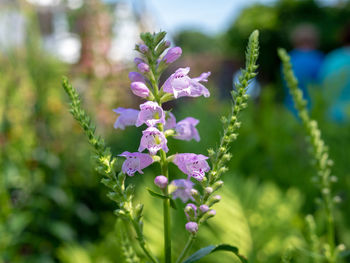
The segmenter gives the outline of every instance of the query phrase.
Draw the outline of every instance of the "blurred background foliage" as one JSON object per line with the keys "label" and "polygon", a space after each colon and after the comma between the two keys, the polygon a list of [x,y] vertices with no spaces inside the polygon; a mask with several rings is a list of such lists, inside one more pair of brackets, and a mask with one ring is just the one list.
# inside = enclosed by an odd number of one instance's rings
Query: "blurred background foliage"
{"label": "blurred background foliage", "polygon": [[[125,239],[112,212],[115,208],[106,197],[106,189],[100,184],[98,175],[94,172],[91,150],[79,128],[68,112],[67,99],[60,85],[61,75],[68,75],[83,97],[85,107],[97,123],[98,130],[106,139],[116,155],[125,150],[136,151],[142,129],[128,127],[124,132],[111,128],[116,117],[111,109],[119,107],[136,107],[139,102],[133,99],[128,88],[127,71],[134,69],[130,64],[115,66],[104,59],[102,37],[105,24],[98,19],[95,25],[84,29],[81,16],[88,22],[90,13],[107,14],[108,10],[99,1],[95,0],[68,14],[69,27],[82,29],[79,33],[86,42],[82,44],[82,57],[74,65],[63,62],[42,47],[42,30],[38,14],[32,6],[20,1],[19,10],[27,19],[26,27],[28,31],[25,46],[4,52],[0,50],[0,262],[33,262],[98,263],[123,262],[122,249]],[[320,49],[326,52],[339,46],[338,34],[341,26],[350,16],[350,3],[339,6],[322,6],[313,1],[281,0],[269,5],[256,4],[244,9],[223,34],[209,35],[201,31],[187,29],[173,35],[174,43],[183,47],[184,55],[168,72],[179,66],[190,65],[196,74],[209,69],[214,73],[208,85],[212,95],[209,99],[182,99],[180,103],[169,102],[178,120],[191,115],[199,120],[200,143],[169,140],[169,147],[173,153],[180,152],[206,153],[207,148],[215,146],[221,133],[220,116],[230,112],[230,103],[226,95],[232,88],[232,75],[241,66],[248,34],[257,27],[261,32],[261,50],[259,78],[262,88],[260,97],[251,100],[248,109],[243,113],[240,134],[231,151],[234,157],[224,178],[225,186],[221,193],[223,201],[217,205],[217,216],[202,228],[194,249],[214,243],[224,242],[238,246],[251,262],[280,262],[283,255],[292,251],[294,262],[312,262],[305,252],[308,248],[304,219],[307,214],[316,213],[319,224],[318,234],[323,233],[323,216],[319,213],[318,194],[311,180],[315,173],[310,162],[303,131],[299,121],[282,105],[283,92],[276,50],[278,46],[290,48],[289,33],[298,22],[313,22],[321,32]],[[312,114],[319,122],[324,137],[330,148],[331,157],[335,161],[334,172],[339,178],[335,191],[344,201],[338,205],[336,234],[338,242],[350,246],[350,209],[347,204],[350,187],[350,176],[348,160],[350,144],[349,124],[332,123],[324,117],[326,101],[315,91],[312,95],[314,103]],[[145,175],[127,179],[137,184],[137,198],[145,203],[145,234],[153,250],[161,255],[161,204],[144,190],[145,186],[151,187],[156,172],[155,167],[146,168]],[[174,216],[174,251],[180,251],[186,234],[184,230],[185,219],[182,211],[177,211]],[[233,258],[228,254],[220,254],[220,263],[232,262]],[[182,176],[174,166],[170,168],[173,178]],[[214,262],[216,255],[202,260],[201,262]],[[179,210],[183,208],[181,203],[177,202]],[[93,12],[86,12],[89,7]]]}

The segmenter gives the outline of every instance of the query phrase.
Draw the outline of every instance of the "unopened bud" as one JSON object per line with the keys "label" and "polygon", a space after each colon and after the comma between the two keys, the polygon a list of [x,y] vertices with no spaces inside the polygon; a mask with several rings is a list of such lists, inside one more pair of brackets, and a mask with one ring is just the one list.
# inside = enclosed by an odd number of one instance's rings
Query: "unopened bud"
{"label": "unopened bud", "polygon": [[145,83],[145,79],[144,78],[140,73],[136,72],[130,72],[128,75],[129,78],[131,82],[141,82]]}
{"label": "unopened bud", "polygon": [[213,188],[211,187],[207,187],[204,189],[206,194],[211,194],[213,192]]}
{"label": "unopened bud", "polygon": [[141,53],[145,54],[146,53],[150,50],[149,49],[146,45],[142,44],[138,46]]}
{"label": "unopened bud", "polygon": [[141,221],[140,220],[142,216],[143,210],[144,205],[142,204],[138,204],[135,208],[135,218],[137,221]]}
{"label": "unopened bud", "polygon": [[155,185],[156,185],[161,189],[165,189],[168,184],[168,178],[162,175],[158,175],[160,176],[156,176],[154,180]]}
{"label": "unopened bud", "polygon": [[166,54],[163,59],[167,64],[173,63],[175,61],[180,57],[182,53],[182,49],[179,47],[172,47],[174,48],[170,48]]}
{"label": "unopened bud", "polygon": [[140,72],[142,73],[146,73],[150,71],[150,69],[149,65],[143,62],[142,62],[137,65],[137,66]]}
{"label": "unopened bud", "polygon": [[342,199],[338,196],[336,196],[333,198],[333,202],[336,203],[341,203]]}
{"label": "unopened bud", "polygon": [[337,182],[338,180],[339,179],[335,176],[331,176],[330,179],[331,182]]}
{"label": "unopened bud", "polygon": [[199,208],[200,210],[203,214],[207,212],[209,209],[210,208],[206,205],[201,205]]}
{"label": "unopened bud", "polygon": [[208,203],[209,207],[210,207],[217,203],[221,200],[221,196],[220,195],[217,195],[213,196],[213,197],[209,199]]}
{"label": "unopened bud", "polygon": [[137,96],[144,98],[147,98],[149,96],[150,92],[148,88],[145,83],[141,82],[132,82],[131,85],[131,89],[133,93]]}
{"label": "unopened bud", "polygon": [[220,180],[220,181],[215,182],[213,185],[213,191],[215,191],[219,189],[223,186],[224,182]]}
{"label": "unopened bud", "polygon": [[188,221],[195,219],[197,215],[197,209],[196,205],[192,204],[194,203],[190,203],[188,204],[187,204],[184,210],[186,216]]}
{"label": "unopened bud", "polygon": [[185,225],[187,231],[193,234],[195,234],[198,230],[198,224],[195,222],[190,222],[186,223],[186,227]]}
{"label": "unopened bud", "polygon": [[136,57],[134,60],[135,65],[137,66],[141,63],[144,63],[145,61],[143,59],[139,58]]}

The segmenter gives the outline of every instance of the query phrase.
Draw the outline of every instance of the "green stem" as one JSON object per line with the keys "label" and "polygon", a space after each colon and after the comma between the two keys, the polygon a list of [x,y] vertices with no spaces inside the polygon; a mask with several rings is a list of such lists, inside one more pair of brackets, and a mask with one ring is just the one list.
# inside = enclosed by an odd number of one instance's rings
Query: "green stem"
{"label": "green stem", "polygon": [[192,234],[189,238],[185,246],[176,262],[177,263],[181,263],[184,259],[186,255],[191,248],[196,238],[196,237],[197,236]]}
{"label": "green stem", "polygon": [[134,221],[130,215],[130,217],[129,219],[133,226],[137,235],[137,239],[139,243],[140,246],[145,254],[151,262],[156,263],[158,263],[158,261],[151,252],[146,244],[142,233],[141,226],[135,220]]}
{"label": "green stem", "polygon": [[[164,234],[164,245],[165,263],[171,263],[171,227],[170,206],[170,201],[168,198],[163,200],[163,212]],[[160,161],[162,174],[163,175],[169,179],[168,172],[168,167],[166,157],[166,153],[162,150],[160,151],[161,159],[161,163]],[[168,186],[163,190],[163,195],[167,196],[169,195]]]}

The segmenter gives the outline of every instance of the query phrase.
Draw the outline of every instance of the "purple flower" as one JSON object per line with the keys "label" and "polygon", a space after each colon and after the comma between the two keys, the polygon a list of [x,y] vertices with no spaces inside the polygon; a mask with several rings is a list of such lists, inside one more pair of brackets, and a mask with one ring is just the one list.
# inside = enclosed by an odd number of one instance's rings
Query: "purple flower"
{"label": "purple flower", "polygon": [[210,208],[206,205],[201,205],[199,208],[202,213],[206,213],[209,209]]}
{"label": "purple flower", "polygon": [[130,72],[128,75],[129,78],[131,82],[141,82],[145,83],[145,79],[140,73],[136,72]]}
{"label": "purple flower", "polygon": [[113,110],[113,111],[120,115],[114,124],[114,128],[116,129],[120,128],[120,129],[124,130],[126,126],[132,126],[136,124],[136,121],[138,117],[139,111],[134,109],[129,109],[118,107],[120,108],[114,109]]}
{"label": "purple flower", "polygon": [[178,167],[181,171],[189,176],[191,176],[200,181],[204,178],[205,174],[205,172],[209,172],[210,168],[206,160],[209,158],[205,156],[200,154],[199,155],[191,153],[185,153],[181,154],[177,154],[174,159],[173,161]]}
{"label": "purple flower", "polygon": [[171,129],[175,128],[176,124],[176,119],[174,115],[170,112],[166,112],[165,122],[164,129],[165,130]]}
{"label": "purple flower", "polygon": [[172,93],[176,99],[177,98],[186,96],[193,97],[197,97],[203,95],[205,98],[210,96],[208,89],[198,82],[201,81],[207,81],[206,77],[207,78],[211,72],[203,73],[199,77],[191,79],[187,74],[189,73],[190,69],[189,67],[185,68],[180,68],[167,79],[163,85],[163,89],[165,92]]}
{"label": "purple flower", "polygon": [[138,69],[141,73],[145,73],[150,71],[150,69],[149,65],[143,62],[142,62],[137,65]]}
{"label": "purple flower", "polygon": [[180,198],[185,204],[189,199],[193,200],[193,198],[191,192],[192,189],[194,185],[194,183],[189,180],[181,179],[176,179],[178,180],[173,180],[171,184],[175,186],[176,188],[176,189],[172,194],[173,199]]}
{"label": "purple flower", "polygon": [[144,54],[148,52],[149,48],[145,45],[144,44],[140,44],[139,46],[139,50],[142,51],[140,52]]}
{"label": "purple flower", "polygon": [[160,149],[162,149],[166,152],[168,152],[167,141],[163,133],[158,130],[157,128],[153,127],[149,127],[141,133],[143,133],[138,151],[141,152],[146,149],[148,149],[151,155],[155,155]]}
{"label": "purple flower", "polygon": [[195,234],[198,230],[198,224],[195,222],[187,222],[185,226],[187,231],[193,234]]}
{"label": "purple flower", "polygon": [[137,82],[131,82],[131,89],[133,93],[137,96],[144,98],[146,98],[148,97],[150,92],[148,88],[144,82],[135,81]]}
{"label": "purple flower", "polygon": [[192,217],[197,217],[197,208],[195,204],[191,203],[187,204],[184,210],[187,220],[190,221]]}
{"label": "purple flower", "polygon": [[143,174],[142,169],[146,168],[148,166],[153,163],[153,159],[150,155],[137,152],[131,153],[126,151],[118,156],[127,157],[122,166],[122,169],[123,173],[129,175],[129,176],[133,176],[135,172],[140,172],[138,173]]}
{"label": "purple flower", "polygon": [[148,126],[153,126],[159,123],[165,124],[165,114],[163,110],[156,102],[148,101],[140,105],[140,107],[141,111],[139,112],[138,117],[136,122],[136,126],[138,127],[142,125],[144,123]]}
{"label": "purple flower", "polygon": [[182,49],[179,47],[173,47],[168,50],[166,54],[163,58],[164,61],[168,64],[172,63],[178,59],[181,55],[182,53]]}
{"label": "purple flower", "polygon": [[191,117],[187,117],[176,124],[175,130],[176,132],[176,136],[174,136],[174,138],[182,140],[190,141],[191,139],[195,139],[197,142],[200,141],[200,137],[198,132],[195,126],[199,123],[199,120],[196,119]]}
{"label": "purple flower", "polygon": [[160,176],[156,176],[154,182],[158,187],[162,189],[166,188],[166,187],[168,183],[168,178],[162,175],[158,175]]}
{"label": "purple flower", "polygon": [[141,63],[142,63],[146,62],[141,58],[137,58],[137,56],[134,60],[134,62],[136,65],[136,66]]}
{"label": "purple flower", "polygon": [[207,78],[211,75],[211,72],[206,72],[202,73],[199,77],[193,78],[191,79],[197,81],[208,82]]}

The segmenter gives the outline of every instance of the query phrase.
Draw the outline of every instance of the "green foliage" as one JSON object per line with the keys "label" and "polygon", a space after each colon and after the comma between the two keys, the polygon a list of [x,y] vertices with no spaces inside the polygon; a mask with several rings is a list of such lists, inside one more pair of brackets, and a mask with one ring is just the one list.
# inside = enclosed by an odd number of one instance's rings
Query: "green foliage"
{"label": "green foliage", "polygon": [[[100,181],[111,190],[107,195],[110,199],[117,203],[119,208],[115,210],[115,214],[123,219],[128,220],[132,225],[137,235],[137,239],[146,256],[153,262],[157,262],[157,260],[150,252],[145,242],[143,234],[142,209],[142,205],[133,206],[134,189],[134,185],[130,184],[125,188],[125,179],[126,175],[121,172],[117,175],[116,170],[116,158],[112,157],[110,148],[106,147],[104,141],[99,137],[95,135],[95,126],[92,124],[91,119],[82,108],[79,96],[77,92],[68,81],[67,78],[63,78],[62,84],[71,101],[70,106],[70,111],[73,116],[80,125],[88,138],[89,142],[94,148],[96,156],[96,170],[105,177]],[[147,40],[147,35],[143,37]]]}
{"label": "green foliage", "polygon": [[334,203],[331,186],[334,181],[331,172],[331,166],[333,165],[333,161],[329,158],[328,149],[321,137],[321,132],[316,121],[310,118],[307,109],[307,103],[303,98],[303,93],[298,87],[298,81],[294,75],[289,55],[287,53],[284,49],[279,49],[278,53],[282,61],[283,67],[283,73],[294,102],[298,111],[298,114],[307,133],[307,138],[310,144],[312,154],[314,159],[318,177],[316,177],[316,181],[320,189],[324,203],[324,208],[327,219],[327,243],[325,246],[325,256],[329,263],[336,262],[337,254],[335,246],[335,239],[333,201]]}

